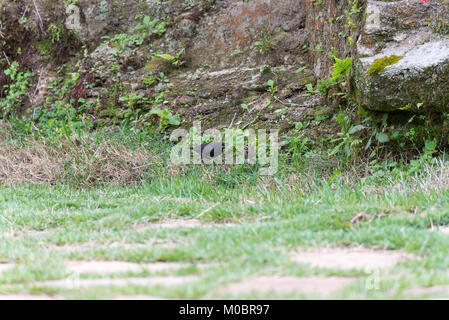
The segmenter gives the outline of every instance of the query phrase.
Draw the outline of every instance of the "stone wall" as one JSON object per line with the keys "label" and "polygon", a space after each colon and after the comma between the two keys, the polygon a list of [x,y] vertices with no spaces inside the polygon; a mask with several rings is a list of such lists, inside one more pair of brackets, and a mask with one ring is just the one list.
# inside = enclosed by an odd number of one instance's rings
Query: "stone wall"
{"label": "stone wall", "polygon": [[[80,74],[82,79],[91,79],[86,98],[96,104],[95,116],[108,115],[101,109],[104,99],[111,87],[120,85],[124,94],[131,92],[151,97],[161,91],[166,91],[165,107],[175,110],[188,122],[206,116],[212,125],[228,122],[236,116],[244,121],[265,121],[275,126],[280,122],[288,125],[309,115],[325,104],[318,95],[311,95],[304,87],[308,84],[315,84],[316,79],[329,77],[335,58],[353,57],[354,70],[353,79],[356,97],[363,106],[375,110],[447,110],[449,77],[448,0],[429,0],[426,4],[419,0],[386,1],[358,0],[184,0],[156,1],[78,0],[75,6],[67,8],[62,3],[48,0],[23,0],[15,2],[0,0],[0,32],[1,54],[40,74],[35,80],[41,84],[37,97],[44,99],[57,70],[64,63]],[[148,35],[141,44],[126,49],[122,55],[117,54],[117,44],[112,40],[115,36],[136,34],[135,28],[144,16],[164,21],[167,31],[159,35]],[[175,55],[182,50],[184,65],[176,68],[153,56],[156,51]],[[146,88],[142,83],[143,78],[156,75],[163,71],[171,82],[158,88]],[[276,82],[276,100],[267,108],[267,101],[271,99],[267,85],[268,79]],[[250,113],[240,108],[242,103],[252,106]],[[0,68],[7,68],[8,60],[2,57]],[[0,71],[0,84],[5,84],[5,75]],[[55,27],[58,32],[58,41],[53,41]]]}

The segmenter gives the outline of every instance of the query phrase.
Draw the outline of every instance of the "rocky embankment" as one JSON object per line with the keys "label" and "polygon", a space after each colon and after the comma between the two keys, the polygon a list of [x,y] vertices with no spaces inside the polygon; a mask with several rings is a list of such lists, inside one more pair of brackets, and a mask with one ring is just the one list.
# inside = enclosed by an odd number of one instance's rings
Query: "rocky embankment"
{"label": "rocky embankment", "polygon": [[[89,102],[89,116],[101,125],[116,123],[126,117],[130,109],[139,111],[137,118],[143,123],[155,116],[150,111],[156,106],[178,114],[186,124],[201,118],[208,126],[227,125],[233,120],[242,127],[263,122],[264,126],[290,128],[293,123],[328,111],[330,104],[312,89],[318,80],[330,76],[335,57],[353,59],[352,89],[347,90],[367,109],[387,111],[396,109],[444,111],[448,109],[449,59],[449,8],[446,0],[361,1],[357,0],[276,0],[202,0],[142,1],[85,0],[57,2],[46,0],[30,0],[12,1],[0,0],[0,21],[1,67],[4,71],[15,60],[22,69],[35,71],[34,84],[29,86],[30,100],[24,101],[23,109],[46,105],[63,85],[68,75],[76,74],[75,83],[67,85],[66,96]],[[11,80],[0,71],[0,82],[3,86]],[[3,87],[0,94],[6,95]]]}

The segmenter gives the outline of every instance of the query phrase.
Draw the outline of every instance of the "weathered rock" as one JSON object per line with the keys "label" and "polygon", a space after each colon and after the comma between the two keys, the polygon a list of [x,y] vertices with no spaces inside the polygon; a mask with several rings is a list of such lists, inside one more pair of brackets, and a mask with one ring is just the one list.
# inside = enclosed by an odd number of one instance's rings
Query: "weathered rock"
{"label": "weathered rock", "polygon": [[[51,37],[56,37],[55,33],[69,34],[78,38],[86,47],[74,47],[70,54],[53,49],[54,54],[63,56],[69,72],[80,74],[77,86],[82,87],[82,96],[73,93],[68,99],[82,97],[96,107],[92,114],[99,123],[117,123],[127,106],[120,102],[120,97],[141,94],[149,100],[164,91],[165,95],[163,107],[168,107],[178,113],[188,122],[197,117],[208,115],[209,126],[228,123],[237,116],[235,123],[239,123],[239,116],[252,123],[265,119],[277,126],[276,121],[282,118],[288,123],[288,114],[299,116],[304,113],[305,106],[312,108],[316,100],[305,101],[303,93],[306,84],[315,82],[311,67],[296,73],[298,68],[307,66],[304,47],[307,42],[306,21],[306,7],[304,1],[290,0],[271,1],[259,0],[244,2],[237,0],[209,0],[189,2],[175,0],[160,2],[150,1],[80,0],[67,8],[64,3],[35,0],[37,10],[24,12],[23,8],[34,8],[34,0],[23,0],[15,2],[1,1],[0,6],[8,30],[16,30],[17,35],[7,37],[6,54],[14,59],[13,54],[20,45],[28,57],[18,57],[18,63],[28,69],[43,70],[53,75],[58,67],[53,56],[44,57],[38,49],[42,42],[52,47]],[[155,33],[149,28],[146,33],[135,29],[144,23],[144,16],[149,21],[158,21],[164,24],[165,31]],[[57,88],[48,89],[45,74],[35,96],[45,103],[46,94],[51,91],[56,92]],[[267,108],[268,92],[267,80],[275,80],[276,92],[282,101],[271,99],[270,108]],[[159,55],[176,56],[180,53],[181,64],[177,65]],[[251,105],[252,115],[241,108],[241,104]],[[21,27],[19,20],[22,16],[28,19]]]}
{"label": "weathered rock", "polygon": [[111,77],[116,74],[116,73],[112,67],[115,62],[117,61],[114,55],[114,49],[110,47],[108,43],[103,43],[94,50],[89,57],[86,62],[84,66],[82,71],[91,73],[100,83]]}
{"label": "weathered rock", "polygon": [[[122,94],[142,92],[149,98],[164,91],[166,95],[165,106],[178,110],[187,116],[208,115],[219,118],[213,123],[227,122],[236,114],[241,116],[240,103],[262,105],[266,95],[268,80],[276,80],[277,96],[291,101],[272,101],[273,109],[265,111],[262,118],[276,121],[275,111],[282,107],[282,113],[287,120],[293,114],[296,122],[304,112],[304,105],[313,108],[319,106],[314,97],[304,102],[304,86],[318,78],[329,77],[335,57],[342,58],[349,56],[354,58],[354,81],[359,102],[369,109],[385,111],[404,109],[412,111],[447,111],[449,95],[446,91],[449,84],[449,4],[448,0],[435,1],[403,0],[399,1],[289,0],[270,1],[210,0],[189,2],[173,0],[161,2],[151,1],[80,0],[67,8],[64,3],[45,0],[32,0],[10,1],[0,0],[1,27],[0,32],[4,68],[9,60],[17,60],[23,69],[43,70],[48,74],[55,74],[58,64],[69,63],[72,72],[80,72],[81,78],[90,73],[96,82],[89,84],[87,99],[105,100],[104,94],[114,93],[113,102]],[[143,23],[144,16],[163,22],[167,32],[145,34],[136,40],[136,26]],[[44,74],[31,102],[44,101],[50,91]],[[173,85],[165,82],[155,88],[147,88],[151,77],[158,77],[162,71]],[[171,62],[154,56],[155,52],[176,56],[181,51],[182,67]],[[0,71],[0,84],[6,84],[9,79]],[[73,41],[82,41],[89,49],[86,53],[80,44]],[[294,71],[308,64],[308,68],[299,74]],[[120,114],[120,109],[113,112],[109,108],[107,114]],[[259,71],[267,68],[271,69],[267,74]],[[114,85],[121,88],[108,91]],[[21,55],[16,54],[21,47]]]}
{"label": "weathered rock", "polygon": [[149,3],[142,1],[138,1],[131,3],[127,1],[95,0],[78,0],[75,4],[65,8],[66,16],[65,24],[67,28],[76,32],[82,41],[92,47],[101,41],[101,37],[108,34],[115,34],[128,31],[131,27],[135,25],[135,16],[138,14],[149,14],[151,10]]}
{"label": "weathered rock", "polygon": [[359,101],[369,109],[375,110],[386,111],[405,109],[412,111],[447,111],[449,106],[449,93],[447,89],[449,85],[449,38],[443,24],[449,15],[448,1],[430,1],[424,4],[421,0],[393,1],[389,2],[369,0],[366,11],[367,15],[365,25],[357,45],[358,58],[355,63],[356,71],[355,83],[360,92]]}
{"label": "weathered rock", "polygon": [[[275,2],[262,0],[255,0],[248,2],[237,1],[219,1],[220,9],[213,15],[208,16],[199,24],[197,35],[194,40],[194,44],[188,52],[193,66],[208,65],[217,70],[227,69],[231,66],[243,64],[248,67],[266,63],[266,55],[260,54],[260,49],[268,51],[280,50],[278,57],[279,61],[295,59],[288,55],[288,49],[296,50],[304,44],[304,37],[296,33],[305,27],[305,12],[303,2],[295,0],[280,0]],[[288,46],[277,46],[280,41],[288,42]],[[258,40],[264,42],[264,47],[255,45]],[[288,37],[288,32],[292,33],[293,37]]]}

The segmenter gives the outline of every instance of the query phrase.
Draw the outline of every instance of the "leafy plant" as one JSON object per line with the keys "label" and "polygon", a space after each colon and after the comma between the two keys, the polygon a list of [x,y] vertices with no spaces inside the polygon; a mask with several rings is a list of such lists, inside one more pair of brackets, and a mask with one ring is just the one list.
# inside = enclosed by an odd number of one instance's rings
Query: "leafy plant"
{"label": "leafy plant", "polygon": [[134,108],[140,103],[148,102],[147,101],[147,99],[143,97],[143,95],[142,94],[138,95],[136,95],[132,92],[125,96],[121,96],[119,99],[120,102],[125,102],[127,107],[130,108]]}
{"label": "leafy plant", "polygon": [[4,99],[0,99],[0,114],[4,117],[13,113],[17,111],[19,107],[23,104],[23,100],[29,97],[28,89],[32,79],[33,73],[31,72],[22,72],[19,70],[19,66],[18,62],[14,61],[9,67],[8,69],[4,70],[4,74],[10,78],[11,84],[3,85],[6,90],[6,95]]}
{"label": "leafy plant", "polygon": [[55,43],[61,40],[62,32],[62,30],[55,24],[53,23],[48,27],[48,31],[50,34],[51,43]]}
{"label": "leafy plant", "polygon": [[255,46],[259,47],[259,52],[263,54],[269,51],[273,48],[274,43],[274,39],[273,34],[271,30],[271,24],[270,15],[267,15],[266,19],[267,21],[267,26],[265,31],[263,31],[261,39],[255,42]]}
{"label": "leafy plant", "polygon": [[335,64],[334,62],[333,68],[332,75],[331,79],[338,81],[342,78],[346,78],[350,71],[352,67],[352,58],[348,57],[343,60],[339,59],[338,58],[334,56]]}
{"label": "leafy plant", "polygon": [[140,47],[148,36],[153,34],[160,35],[164,34],[166,31],[166,23],[158,19],[151,20],[147,15],[143,19],[141,24],[137,25],[134,29],[137,33],[131,34],[124,33],[113,35],[115,36],[111,38],[107,36],[101,38],[105,40],[109,40],[113,43],[113,47],[117,49],[115,53],[116,55],[121,56],[125,55],[136,50],[135,46],[136,47]]}
{"label": "leafy plant", "polygon": [[272,33],[267,31],[264,31],[261,39],[255,42],[255,44],[258,48],[259,46],[259,52],[263,54],[271,50],[273,46],[274,42],[274,39]]}
{"label": "leafy plant", "polygon": [[410,167],[408,168],[408,172],[413,174],[419,172],[423,167],[426,163],[432,163],[433,157],[437,150],[436,151],[437,144],[437,140],[435,139],[429,140],[431,139],[426,139],[424,143],[425,143],[423,150],[423,152],[418,159],[411,160],[410,163]]}
{"label": "leafy plant", "polygon": [[[318,81],[317,87],[317,91],[327,96],[330,89],[340,84],[345,85],[350,71],[352,67],[352,58],[348,57],[343,60],[339,59],[334,56],[335,63],[334,63],[332,72],[331,77],[322,79]],[[336,93],[340,95],[345,93]]]}
{"label": "leafy plant", "polygon": [[275,81],[270,79],[267,83],[268,88],[267,90],[270,95],[268,102],[267,101],[267,106],[270,106],[274,98],[275,100],[276,98],[276,92],[278,91],[278,87],[276,86]]}
{"label": "leafy plant", "polygon": [[37,133],[50,137],[56,137],[65,136],[71,138],[75,132],[79,135],[83,128],[87,129],[82,120],[82,115],[90,108],[91,104],[86,102],[84,99],[79,99],[79,104],[76,108],[72,103],[65,103],[61,101],[57,101],[45,108],[37,107],[33,109],[31,120],[33,123]]}
{"label": "leafy plant", "polygon": [[351,125],[350,116],[343,112],[341,112],[336,115],[335,119],[339,123],[341,127],[341,131],[337,133],[337,138],[330,141],[335,145],[329,155],[330,156],[341,154],[344,161],[348,161],[351,157],[355,155],[356,147],[363,141],[354,135],[361,130],[365,129],[365,126],[361,125]]}
{"label": "leafy plant", "polygon": [[162,53],[153,53],[153,56],[156,57],[161,58],[170,62],[172,65],[177,66],[181,66],[186,62],[181,60],[181,58],[186,49],[183,48],[174,56],[170,55],[172,54]]}
{"label": "leafy plant", "polygon": [[287,138],[288,143],[287,146],[287,152],[290,157],[292,162],[297,170],[299,169],[304,162],[304,155],[311,150],[311,146],[312,142],[311,140],[303,130],[305,126],[302,122],[296,122],[294,131],[291,133],[294,135]]}
{"label": "leafy plant", "polygon": [[[371,146],[374,140],[381,144],[386,143],[390,141],[390,139],[389,135],[385,132],[385,127],[386,129],[387,125],[388,114],[384,114],[382,118],[382,121],[380,125],[373,125],[372,127],[370,136],[364,150],[368,150]],[[363,122],[369,124],[367,123],[373,122],[371,118],[367,117]]]}
{"label": "leafy plant", "polygon": [[154,108],[150,111],[150,114],[155,115],[159,118],[159,129],[162,130],[166,128],[166,127],[170,125],[174,126],[178,126],[181,124],[181,120],[179,116],[180,115],[175,114],[175,115],[168,109],[162,109],[158,107]]}
{"label": "leafy plant", "polygon": [[145,16],[142,21],[143,22],[135,27],[135,31],[136,31],[140,32],[143,38],[145,38],[151,34],[161,35],[165,33],[166,31],[166,23],[157,18],[152,20],[151,20],[149,16]]}

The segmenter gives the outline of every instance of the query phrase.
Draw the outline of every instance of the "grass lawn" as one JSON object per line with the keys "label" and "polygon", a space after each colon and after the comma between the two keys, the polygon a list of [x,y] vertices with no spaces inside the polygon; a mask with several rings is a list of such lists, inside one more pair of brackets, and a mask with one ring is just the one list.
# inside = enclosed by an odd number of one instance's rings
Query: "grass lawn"
{"label": "grass lawn", "polygon": [[[138,186],[83,188],[42,185],[17,185],[0,187],[0,266],[3,271],[0,277],[0,295],[22,294],[45,295],[57,298],[112,298],[125,295],[170,298],[357,298],[397,298],[448,297],[449,279],[449,236],[442,227],[449,222],[449,190],[445,188],[425,188],[449,169],[442,164],[417,177],[379,183],[363,179],[351,184],[341,177],[328,184],[326,180],[311,180],[306,193],[299,178],[288,186],[280,177],[268,180],[252,179],[249,172],[244,176],[245,182],[231,185],[219,179],[220,173],[214,169],[195,168],[192,174],[169,177],[153,177],[151,181]],[[308,263],[295,258],[313,248],[320,260],[320,252],[334,248],[361,248],[366,252],[396,253],[405,258],[383,267],[370,268],[370,262],[353,267],[338,268],[333,264]],[[116,270],[82,269],[82,262],[129,262]],[[316,290],[291,289],[288,285],[291,279],[306,279]],[[313,279],[329,279],[345,280],[333,290],[326,292],[327,282],[314,284]],[[271,283],[271,290],[259,286],[265,281]],[[154,282],[139,282],[139,279],[160,279]],[[68,285],[60,285],[63,279],[69,279]],[[136,264],[149,267],[136,270]],[[117,267],[111,263],[105,269]],[[349,254],[346,262],[352,262]]]}

